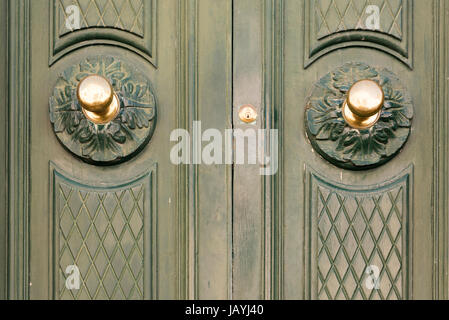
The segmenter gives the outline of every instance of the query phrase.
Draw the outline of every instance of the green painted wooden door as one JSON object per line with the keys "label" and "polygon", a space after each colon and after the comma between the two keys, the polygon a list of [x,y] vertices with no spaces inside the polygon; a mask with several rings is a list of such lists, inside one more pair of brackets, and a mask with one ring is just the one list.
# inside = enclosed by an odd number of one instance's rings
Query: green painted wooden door
{"label": "green painted wooden door", "polygon": [[[447,149],[447,17],[449,1],[373,0],[34,0],[7,1],[8,25],[9,140],[8,167],[8,241],[5,292],[10,298],[71,299],[380,299],[447,298]],[[278,137],[262,144],[262,154],[278,154],[275,175],[260,175],[260,164],[210,164],[174,165],[170,159],[172,131],[176,129],[199,130],[194,121],[201,121],[201,129],[275,129]],[[122,95],[148,109],[145,118],[120,117],[131,135],[120,134],[120,129],[107,131],[99,144],[87,131],[79,131],[81,120],[68,116],[62,119],[56,112],[73,94],[71,85],[93,70],[109,77]],[[366,77],[382,84],[386,98],[379,122],[368,131],[351,129],[342,118],[341,107],[350,85]],[[258,111],[257,121],[249,125],[238,118],[239,108],[250,103]],[[136,152],[130,152],[141,132],[149,132],[149,142]],[[80,287],[76,290],[65,285],[68,277],[74,275],[74,266],[80,272]],[[144,103],[139,95],[130,96],[140,84],[154,97]],[[117,160],[115,164],[100,162],[107,156]]]}
{"label": "green painted wooden door", "polygon": [[[17,36],[11,34],[24,59],[28,59],[25,70],[23,89],[29,95],[28,152],[29,196],[22,199],[30,204],[24,220],[19,222],[26,232],[11,236],[16,244],[12,253],[24,258],[16,261],[11,255],[10,297],[65,299],[172,299],[189,297],[222,298],[227,296],[230,261],[227,252],[229,237],[231,178],[225,166],[196,168],[172,164],[170,160],[170,133],[177,128],[191,129],[194,120],[202,119],[202,126],[223,129],[230,124],[230,110],[231,40],[229,36],[232,4],[228,1],[128,0],[9,1],[10,12],[18,29],[30,28]],[[131,109],[127,120],[119,119],[126,128],[124,141],[111,131],[105,131],[104,144],[88,137],[92,131],[79,130],[83,125],[64,109],[66,99],[73,97],[69,84],[90,73],[99,73],[107,77],[123,95],[151,110],[145,117]],[[97,162],[106,156],[117,159],[127,154],[146,127],[154,128],[150,141],[141,151],[114,165]],[[153,96],[146,105],[137,92],[148,84],[142,78],[149,81]],[[80,288],[66,286],[66,278],[79,272]],[[49,98],[52,104],[56,110],[49,109]]]}
{"label": "green painted wooden door", "polygon": [[[234,23],[234,92],[239,96],[251,96],[244,90],[254,90],[259,99],[253,102],[262,109],[262,127],[279,129],[279,169],[277,175],[269,178],[234,176],[234,259],[233,288],[234,298],[332,299],[424,299],[447,297],[446,256],[447,251],[446,198],[444,192],[447,181],[444,162],[447,139],[444,126],[446,81],[441,82],[447,72],[441,64],[447,57],[445,12],[447,1],[339,1],[235,1]],[[366,130],[354,129],[347,124],[342,115],[342,106],[349,89],[357,80],[372,79],[382,85],[385,96],[384,108],[376,125]],[[256,85],[243,75],[249,72],[256,74]],[[246,35],[245,28],[251,29],[251,36]],[[234,101],[235,109],[243,101]],[[248,63],[247,53],[253,56]]]}
{"label": "green painted wooden door", "polygon": [[[283,225],[278,239],[282,268],[280,272],[281,286],[279,295],[286,298],[339,299],[421,299],[432,298],[436,288],[434,265],[438,259],[435,232],[436,213],[435,194],[438,190],[438,166],[436,162],[438,144],[436,114],[444,105],[437,105],[435,93],[439,89],[435,73],[442,69],[436,53],[438,49],[438,27],[437,21],[442,1],[284,1],[284,51],[281,59],[284,71],[280,78],[283,99],[278,106],[279,122],[283,144],[281,176],[282,209],[279,213],[279,223]],[[331,98],[337,98],[340,93],[329,94],[327,90],[345,91],[345,83],[349,85],[362,78],[372,78],[382,83],[385,94],[385,113],[376,125],[366,132],[340,127],[337,122],[339,106],[333,109]],[[395,140],[409,126],[411,131],[408,141],[399,153],[384,164],[367,170],[362,164],[379,164],[397,148]],[[358,167],[355,171],[335,166],[336,158],[344,160],[344,166]],[[308,140],[317,139],[325,154],[317,152]],[[405,110],[408,93],[413,102],[414,114]],[[323,102],[326,107],[335,110],[336,116],[322,111]],[[315,124],[320,128],[312,135],[309,131]],[[307,102],[312,109],[311,113],[303,111]],[[326,155],[332,157],[330,161],[323,159]],[[330,78],[322,80],[329,72]]]}
{"label": "green painted wooden door", "polygon": [[[436,293],[435,250],[439,243],[435,233],[435,193],[439,188],[435,175],[434,122],[435,76],[429,66],[440,67],[430,40],[440,26],[429,24],[443,3],[410,1],[235,1],[234,6],[234,113],[242,104],[251,103],[258,107],[261,114],[260,128],[274,128],[279,130],[279,170],[275,176],[261,178],[252,166],[234,167],[233,253],[233,298],[257,299],[268,298],[301,299],[389,299],[430,298]],[[366,131],[354,130],[343,120],[340,107],[349,88],[354,82],[369,77],[382,84],[385,92],[385,109],[377,125]],[[410,134],[404,148],[400,148]]]}
{"label": "green painted wooden door", "polygon": [[[447,297],[447,245],[446,196],[445,148],[447,139],[444,122],[446,103],[446,69],[441,63],[447,60],[446,1],[416,1],[400,0],[370,1],[344,0],[340,1],[287,0],[283,1],[235,1],[234,6],[234,109],[243,103],[253,103],[261,109],[262,127],[279,129],[279,170],[275,176],[262,178],[253,174],[251,178],[238,171],[234,177],[233,298],[327,299],[426,299]],[[384,108],[376,125],[367,130],[352,129],[342,116],[342,106],[349,89],[357,80],[371,79],[382,85],[385,96]]]}

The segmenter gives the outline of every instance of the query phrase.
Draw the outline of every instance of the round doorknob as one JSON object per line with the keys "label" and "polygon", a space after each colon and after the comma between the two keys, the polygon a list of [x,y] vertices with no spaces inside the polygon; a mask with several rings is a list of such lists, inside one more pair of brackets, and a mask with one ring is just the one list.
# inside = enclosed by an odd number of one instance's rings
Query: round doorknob
{"label": "round doorknob", "polygon": [[380,117],[382,108],[384,103],[384,93],[381,86],[376,82],[372,80],[361,80],[354,83],[348,92],[347,97],[343,105],[343,116],[346,122],[352,127],[358,129],[367,129],[376,124]]}
{"label": "round doorknob", "polygon": [[118,114],[120,107],[119,100],[112,87],[112,86],[107,79],[99,75],[89,75],[80,81],[77,87],[77,98],[82,108],[82,111],[89,120],[96,124],[105,124],[113,120]]}

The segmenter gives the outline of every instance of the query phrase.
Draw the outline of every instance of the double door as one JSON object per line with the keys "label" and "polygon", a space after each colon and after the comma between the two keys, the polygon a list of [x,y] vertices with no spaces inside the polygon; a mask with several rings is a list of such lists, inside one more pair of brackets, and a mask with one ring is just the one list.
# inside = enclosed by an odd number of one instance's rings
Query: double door
{"label": "double door", "polygon": [[[52,299],[398,299],[447,298],[447,130],[447,1],[375,0],[69,0],[4,1],[8,18],[7,87],[8,94],[6,155],[8,187],[5,221],[8,237],[4,244],[5,295],[11,298]],[[118,101],[118,114],[106,123],[95,123],[77,91],[83,78],[99,74],[110,83]],[[379,110],[362,114],[373,98],[367,87],[355,88],[366,79],[383,93]],[[357,105],[350,100],[350,91],[370,98]]]}

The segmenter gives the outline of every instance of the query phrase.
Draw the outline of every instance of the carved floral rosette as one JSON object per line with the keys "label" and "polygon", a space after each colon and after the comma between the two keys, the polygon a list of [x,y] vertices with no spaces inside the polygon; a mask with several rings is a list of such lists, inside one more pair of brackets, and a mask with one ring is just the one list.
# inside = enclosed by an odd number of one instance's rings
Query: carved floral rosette
{"label": "carved floral rosette", "polygon": [[[66,69],[58,78],[53,94],[50,98],[50,118],[55,133],[58,139],[65,148],[86,162],[99,165],[115,164],[128,160],[142,150],[151,139],[156,125],[156,99],[150,82],[145,76],[113,57],[102,56],[84,59],[80,64]],[[108,124],[102,125],[95,124],[86,118],[76,98],[76,89],[80,80],[89,75],[97,74],[103,76],[109,80],[120,101],[120,111],[116,118]]]}
{"label": "carved floral rosette", "polygon": [[[316,83],[306,105],[305,126],[308,137],[314,149],[322,156],[335,165],[346,169],[357,170],[366,169],[382,165],[394,157],[402,149],[410,134],[413,115],[413,109],[412,100],[406,89],[402,86],[396,75],[385,69],[379,70],[362,63],[348,63],[325,76]],[[385,95],[385,99],[379,120],[373,127],[363,130],[355,129],[349,126],[345,121],[342,114],[342,106],[346,98],[349,88],[356,82],[365,79],[370,79],[379,83],[382,87]]]}

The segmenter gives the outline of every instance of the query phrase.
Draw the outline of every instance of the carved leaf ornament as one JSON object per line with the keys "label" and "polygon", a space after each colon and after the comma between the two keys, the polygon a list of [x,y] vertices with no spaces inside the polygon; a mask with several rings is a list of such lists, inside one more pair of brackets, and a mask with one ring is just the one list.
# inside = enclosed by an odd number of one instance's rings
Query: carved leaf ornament
{"label": "carved leaf ornament", "polygon": [[[156,126],[156,99],[149,80],[140,73],[133,70],[120,61],[112,57],[95,57],[86,59],[79,64],[65,70],[58,78],[53,94],[50,98],[50,119],[57,137],[62,144],[71,152],[86,162],[97,164],[113,164],[125,161],[140,151],[150,140]],[[83,113],[76,97],[76,88],[80,80],[89,75],[97,74],[103,76],[109,80],[120,101],[120,111],[117,117],[109,123],[104,125],[97,125],[87,119]]]}
{"label": "carved leaf ornament", "polygon": [[[406,142],[410,133],[413,115],[413,108],[412,101],[406,89],[402,86],[396,75],[385,69],[379,70],[362,63],[348,63],[328,74],[316,83],[306,105],[306,129],[309,140],[316,151],[327,160],[336,165],[343,168],[357,170],[365,169],[382,165],[391,159],[399,152]],[[349,126],[345,121],[342,114],[342,106],[346,98],[347,93],[353,83],[364,79],[374,80],[380,84],[385,94],[385,99],[379,120],[373,127],[363,130],[355,129]]]}

